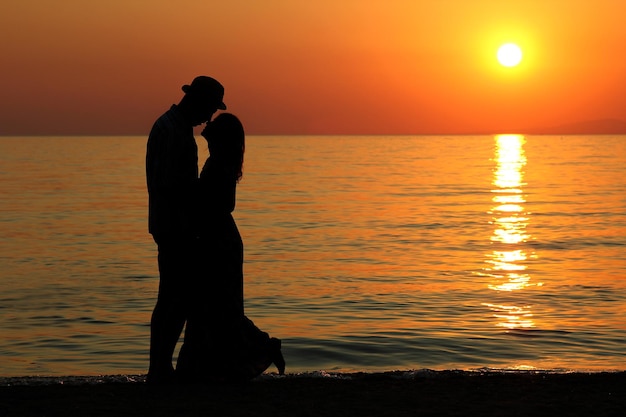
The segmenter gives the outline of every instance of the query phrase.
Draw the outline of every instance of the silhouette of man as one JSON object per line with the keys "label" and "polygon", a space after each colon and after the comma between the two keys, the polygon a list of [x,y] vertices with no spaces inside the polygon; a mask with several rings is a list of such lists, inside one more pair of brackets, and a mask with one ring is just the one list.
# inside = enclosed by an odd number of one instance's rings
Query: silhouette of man
{"label": "silhouette of man", "polygon": [[198,176],[197,146],[193,134],[193,127],[208,121],[218,109],[225,110],[226,106],[223,101],[224,87],[212,77],[199,76],[189,85],[181,87],[185,94],[178,105],[174,105],[154,123],[147,142],[146,173],[149,198],[149,229],[158,247],[158,264],[160,276],[158,296],[151,318],[150,361],[147,380],[152,383],[166,383],[173,380],[172,356],[186,320],[190,288],[194,279],[194,256],[196,248],[196,231],[193,224],[193,195]]}

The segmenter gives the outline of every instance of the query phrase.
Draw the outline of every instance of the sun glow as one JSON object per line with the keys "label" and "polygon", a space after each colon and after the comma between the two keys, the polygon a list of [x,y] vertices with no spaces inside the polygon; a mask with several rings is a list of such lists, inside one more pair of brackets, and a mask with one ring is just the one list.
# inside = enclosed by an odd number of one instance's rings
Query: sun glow
{"label": "sun glow", "polygon": [[498,62],[502,65],[506,67],[514,67],[518,65],[521,61],[523,56],[521,48],[517,45],[513,43],[508,43],[501,45],[497,52],[497,56]]}

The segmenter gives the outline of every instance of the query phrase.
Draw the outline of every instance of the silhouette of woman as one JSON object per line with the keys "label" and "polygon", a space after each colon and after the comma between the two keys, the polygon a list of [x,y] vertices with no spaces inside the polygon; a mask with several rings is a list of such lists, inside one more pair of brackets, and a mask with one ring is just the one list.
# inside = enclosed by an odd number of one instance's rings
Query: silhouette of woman
{"label": "silhouette of woman", "polygon": [[199,259],[197,286],[194,290],[184,340],[177,363],[177,375],[182,381],[199,382],[210,380],[225,380],[238,381],[251,379],[259,375],[274,362],[280,374],[284,373],[285,363],[281,351],[281,341],[260,330],[244,315],[243,286],[243,242],[232,214],[236,201],[236,186],[242,175],[245,146],[245,133],[241,123],[237,117],[229,113],[222,113],[206,126],[201,135],[207,140],[210,154],[201,172],[198,183]]}

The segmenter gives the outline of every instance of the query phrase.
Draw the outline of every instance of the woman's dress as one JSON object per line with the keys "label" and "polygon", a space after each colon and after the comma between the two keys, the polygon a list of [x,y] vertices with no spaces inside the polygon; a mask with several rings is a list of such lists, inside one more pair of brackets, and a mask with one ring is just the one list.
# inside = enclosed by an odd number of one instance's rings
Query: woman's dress
{"label": "woman's dress", "polygon": [[177,361],[177,375],[183,380],[198,382],[214,380],[222,381],[226,380],[235,381],[249,380],[261,374],[274,362],[280,373],[284,373],[284,362],[280,349],[280,340],[273,338],[259,329],[244,315],[243,272],[243,242],[232,214],[236,198],[236,181],[208,158],[199,179],[198,202],[199,235],[198,244],[197,286],[193,289],[184,342]]}

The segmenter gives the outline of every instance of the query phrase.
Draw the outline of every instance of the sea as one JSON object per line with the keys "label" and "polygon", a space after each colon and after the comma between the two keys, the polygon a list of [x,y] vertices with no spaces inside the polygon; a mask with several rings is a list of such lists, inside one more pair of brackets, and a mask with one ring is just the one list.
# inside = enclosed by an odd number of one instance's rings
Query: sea
{"label": "sea", "polygon": [[[282,340],[288,373],[332,372],[337,373],[424,370],[544,370],[552,372],[626,370],[626,136],[554,136],[504,134],[475,136],[249,136],[234,215],[245,243],[245,313],[263,330]],[[0,377],[83,375],[141,375],[147,372],[151,313],[155,303],[159,278],[156,246],[147,230],[147,196],[145,174],[146,137],[73,137],[0,137]],[[199,136],[199,165],[207,156],[206,142]]]}

